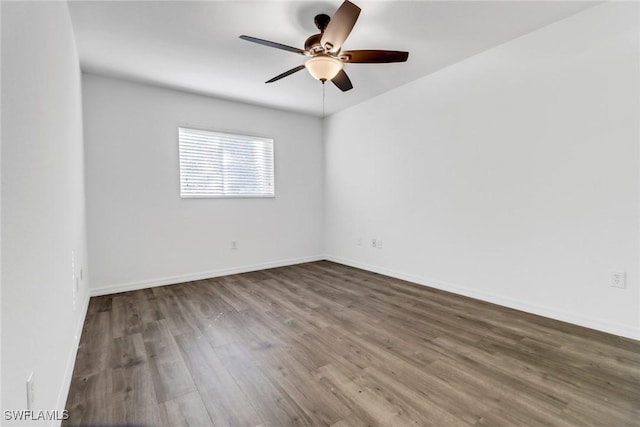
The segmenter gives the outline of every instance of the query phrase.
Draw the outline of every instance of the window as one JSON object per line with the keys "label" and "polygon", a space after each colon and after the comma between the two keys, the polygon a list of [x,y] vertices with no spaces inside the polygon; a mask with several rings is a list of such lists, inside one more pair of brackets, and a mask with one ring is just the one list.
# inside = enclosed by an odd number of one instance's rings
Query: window
{"label": "window", "polygon": [[180,181],[182,198],[235,197],[274,197],[274,172],[273,139],[185,128],[179,128]]}

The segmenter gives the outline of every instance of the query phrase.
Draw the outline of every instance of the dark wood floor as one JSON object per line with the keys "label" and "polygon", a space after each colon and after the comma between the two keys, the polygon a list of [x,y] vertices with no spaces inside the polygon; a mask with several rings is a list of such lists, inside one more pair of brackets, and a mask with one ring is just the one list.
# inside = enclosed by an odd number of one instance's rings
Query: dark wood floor
{"label": "dark wood floor", "polygon": [[91,299],[66,408],[71,412],[66,426],[325,426],[607,426],[640,426],[640,343],[328,262],[319,262],[94,298]]}

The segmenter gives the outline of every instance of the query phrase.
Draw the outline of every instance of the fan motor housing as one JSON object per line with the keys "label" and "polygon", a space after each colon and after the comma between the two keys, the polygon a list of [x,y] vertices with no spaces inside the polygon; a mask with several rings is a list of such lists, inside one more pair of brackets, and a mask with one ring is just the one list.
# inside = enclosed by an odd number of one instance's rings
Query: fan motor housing
{"label": "fan motor housing", "polygon": [[305,50],[310,51],[314,50],[314,48],[319,48],[321,47],[321,43],[322,33],[318,33],[320,34],[315,34],[307,38],[307,39],[304,46]]}
{"label": "fan motor housing", "polygon": [[321,41],[322,35],[327,27],[331,19],[329,15],[323,14],[319,14],[314,17],[314,22],[316,26],[320,32],[319,34],[315,34],[307,38],[305,42],[305,50],[310,51],[316,50],[319,51],[321,47]]}

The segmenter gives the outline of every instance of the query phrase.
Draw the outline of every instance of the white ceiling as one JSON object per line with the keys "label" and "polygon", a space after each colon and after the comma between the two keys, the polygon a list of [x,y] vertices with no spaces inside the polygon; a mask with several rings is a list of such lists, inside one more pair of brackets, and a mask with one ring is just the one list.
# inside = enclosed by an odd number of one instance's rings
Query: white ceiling
{"label": "white ceiling", "polygon": [[[265,81],[304,62],[304,56],[240,40],[237,36],[244,34],[302,48],[306,37],[318,32],[313,23],[314,16],[319,13],[333,14],[342,1],[71,1],[69,5],[83,71],[120,77],[223,98],[317,115],[322,114],[322,85],[304,70],[269,85]],[[408,62],[393,64],[346,64],[345,68],[355,88],[345,94],[331,84],[326,85],[326,115],[341,110],[592,6],[594,2],[566,1],[385,1],[353,0],[363,10],[343,49],[385,49],[410,51]]]}

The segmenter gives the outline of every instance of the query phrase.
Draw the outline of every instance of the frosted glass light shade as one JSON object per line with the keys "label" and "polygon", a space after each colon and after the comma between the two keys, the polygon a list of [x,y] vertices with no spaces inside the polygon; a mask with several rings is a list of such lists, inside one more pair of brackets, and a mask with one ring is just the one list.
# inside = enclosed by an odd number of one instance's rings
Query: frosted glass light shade
{"label": "frosted glass light shade", "polygon": [[343,67],[342,62],[334,58],[327,56],[316,56],[306,61],[305,66],[311,75],[317,80],[324,81],[333,79]]}

